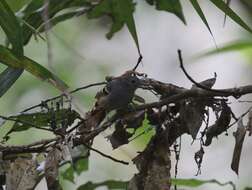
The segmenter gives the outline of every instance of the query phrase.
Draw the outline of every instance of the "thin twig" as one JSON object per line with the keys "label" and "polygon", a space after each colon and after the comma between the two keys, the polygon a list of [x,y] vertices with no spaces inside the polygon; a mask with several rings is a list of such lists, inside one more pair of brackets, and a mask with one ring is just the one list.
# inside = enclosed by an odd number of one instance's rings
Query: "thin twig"
{"label": "thin twig", "polygon": [[88,144],[83,144],[84,146],[93,151],[99,154],[104,157],[109,159],[115,162],[117,162],[125,165],[129,165],[129,163],[125,161],[121,160],[119,160],[115,158],[100,151],[92,147],[87,145]]}
{"label": "thin twig", "polygon": [[[252,111],[252,105],[248,110],[238,117],[239,118],[242,118],[250,112],[251,109]],[[228,128],[229,128],[236,124],[239,120],[240,119],[235,120],[233,123],[230,124]]]}
{"label": "thin twig", "polygon": [[180,64],[180,66],[182,70],[188,79],[199,88],[212,92],[224,93],[228,93],[228,92],[220,90],[208,88],[208,87],[201,84],[195,81],[188,73],[185,69],[183,64],[183,60],[181,51],[179,48],[178,53]]}
{"label": "thin twig", "polygon": [[137,63],[133,69],[131,70],[135,71],[137,69],[143,58],[141,54],[139,54],[139,57]]}
{"label": "thin twig", "polygon": [[35,36],[39,36],[43,41],[47,41],[46,40],[39,32],[39,31],[27,22],[21,18],[20,20],[30,29],[31,29],[32,32],[34,32],[35,38],[37,41],[37,37]]}
{"label": "thin twig", "polygon": [[[55,100],[64,96],[65,96],[65,94],[61,94],[61,95],[56,96],[45,100],[41,102],[41,103],[30,107],[20,112],[23,113],[29,111],[35,108],[43,106],[45,103]],[[71,91],[68,93],[72,94],[78,91],[86,89],[90,87],[102,85],[108,84],[105,82],[97,82],[99,83],[95,83],[84,86]]]}

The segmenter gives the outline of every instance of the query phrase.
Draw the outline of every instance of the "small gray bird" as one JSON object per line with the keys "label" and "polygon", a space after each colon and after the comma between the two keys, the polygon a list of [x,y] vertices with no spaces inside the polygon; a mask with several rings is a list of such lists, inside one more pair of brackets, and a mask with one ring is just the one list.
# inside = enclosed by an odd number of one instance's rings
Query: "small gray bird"
{"label": "small gray bird", "polygon": [[102,92],[98,93],[96,97],[97,98],[97,102],[96,107],[105,109],[106,113],[112,110],[120,109],[126,107],[132,100],[134,96],[134,94],[136,90],[140,85],[140,80],[133,71],[129,71],[124,74],[118,77],[112,78],[108,81],[108,83]]}

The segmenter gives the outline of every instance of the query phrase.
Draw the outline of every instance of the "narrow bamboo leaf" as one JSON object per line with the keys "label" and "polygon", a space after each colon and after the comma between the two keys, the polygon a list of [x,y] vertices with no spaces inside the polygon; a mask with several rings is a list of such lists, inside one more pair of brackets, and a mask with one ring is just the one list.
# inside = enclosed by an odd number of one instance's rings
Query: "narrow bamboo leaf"
{"label": "narrow bamboo leaf", "polygon": [[1,0],[0,3],[0,25],[8,38],[8,39],[12,45],[13,52],[18,56],[22,56],[23,54],[22,35],[22,31],[20,26],[16,18],[16,17],[8,5],[5,1],[6,0]]}
{"label": "narrow bamboo leaf", "polygon": [[133,15],[134,9],[134,3],[130,0],[122,0],[118,1],[118,13],[120,12],[125,19],[126,24],[128,29],[132,36],[134,40],[138,50],[138,53],[141,54],[140,51],[139,43],[137,33],[134,19]]}
{"label": "narrow bamboo leaf", "polygon": [[214,179],[212,180],[208,180],[192,179],[179,179],[175,178],[177,179],[172,179],[171,181],[173,185],[189,187],[194,188],[207,184],[216,184],[220,186],[224,186],[229,185],[233,187],[233,190],[235,190],[235,184],[234,186],[233,182],[229,181],[229,182],[222,183]]}
{"label": "narrow bamboo leaf", "polygon": [[[227,14],[225,13],[223,22],[223,26],[225,26],[226,22]],[[229,8],[231,1],[231,0],[226,0],[226,4]]]}
{"label": "narrow bamboo leaf", "polygon": [[[28,5],[22,12],[23,16],[24,15],[22,19],[31,26],[35,29],[38,29],[44,21],[42,16],[45,8],[44,4],[44,0],[33,0]],[[74,0],[76,1],[68,0],[52,0],[54,1],[49,1],[48,10],[48,18],[51,19],[58,13],[62,10],[73,7],[80,7],[82,8],[87,6],[88,7],[90,3],[86,0]],[[31,36],[32,36],[33,32],[27,25],[23,25],[22,27],[24,36],[23,41],[24,45],[28,43]]]}
{"label": "narrow bamboo leaf", "polygon": [[23,69],[18,69],[10,67],[9,67],[3,71],[0,75],[0,97],[2,97],[15,82],[20,76],[23,73]]}
{"label": "narrow bamboo leaf", "polygon": [[241,17],[234,12],[223,0],[210,0],[212,3],[222,11],[234,21],[246,30],[251,33],[252,33],[252,29],[243,21]]}
{"label": "narrow bamboo leaf", "polygon": [[204,14],[198,2],[198,0],[190,0],[191,3],[196,11],[200,17],[201,19],[204,23],[208,29],[212,37],[213,37],[213,34],[210,27]]}
{"label": "narrow bamboo leaf", "polygon": [[[22,56],[23,54],[22,31],[20,26],[16,18],[16,17],[8,5],[5,0],[1,0],[0,3],[0,25],[7,37],[12,46],[13,52],[16,56]],[[24,69],[17,69],[10,67],[3,71],[0,75],[0,97],[4,95],[20,76],[22,74],[23,70]]]}
{"label": "narrow bamboo leaf", "polygon": [[219,49],[215,49],[209,50],[200,54],[196,57],[196,60],[202,58],[209,56],[216,55],[216,54],[225,53],[233,51],[240,51],[248,49],[251,49],[252,47],[252,42],[250,41],[234,41],[236,42],[232,42],[224,45],[220,47],[217,48]]}
{"label": "narrow bamboo leaf", "polygon": [[32,0],[8,0],[7,2],[9,6],[10,6],[13,11],[13,12],[17,12],[19,10],[25,5],[31,1]]}
{"label": "narrow bamboo leaf", "polygon": [[24,56],[17,58],[12,52],[12,51],[0,45],[0,62],[1,62],[6,65],[9,66],[20,69],[24,69],[42,80],[46,80],[57,88],[61,90],[65,90],[67,87],[67,85],[62,81],[54,74],[36,62]]}
{"label": "narrow bamboo leaf", "polygon": [[133,14],[135,6],[135,5],[132,0],[106,0],[102,1],[91,10],[88,14],[88,18],[97,18],[101,17],[105,15],[111,17],[113,23],[112,24],[110,31],[106,35],[108,39],[111,39],[115,33],[122,29],[125,23],[126,24],[130,33],[131,33],[137,47],[139,53],[140,55],[140,51],[138,39]]}

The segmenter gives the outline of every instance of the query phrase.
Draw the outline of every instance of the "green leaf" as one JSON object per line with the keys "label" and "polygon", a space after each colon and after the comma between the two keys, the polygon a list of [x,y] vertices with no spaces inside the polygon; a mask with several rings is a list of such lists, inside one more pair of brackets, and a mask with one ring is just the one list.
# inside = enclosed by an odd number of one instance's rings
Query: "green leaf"
{"label": "green leaf", "polygon": [[14,12],[17,12],[19,10],[25,5],[31,1],[32,0],[8,0],[7,2],[8,4]]}
{"label": "green leaf", "polygon": [[15,82],[20,76],[23,72],[23,69],[17,69],[10,67],[9,67],[3,71],[0,75],[0,97],[2,97]]}
{"label": "green leaf", "polygon": [[196,11],[200,17],[202,21],[203,21],[210,33],[213,38],[213,34],[210,27],[204,14],[198,2],[198,0],[190,0],[191,3]]}
{"label": "green leaf", "polygon": [[89,166],[88,168],[89,164],[89,159],[87,158],[83,158],[81,159],[80,159],[74,163],[74,168],[78,175],[79,175],[83,172],[88,170]]}
{"label": "green leaf", "polygon": [[[11,43],[13,52],[16,56],[23,56],[23,47],[22,38],[23,40],[22,31],[20,25],[14,14],[8,5],[5,1],[6,0],[1,0],[0,3],[0,25],[5,33],[7,37],[9,42]],[[23,69],[17,69],[10,67],[9,67],[0,74],[0,97],[4,95],[8,90],[15,82],[21,75],[23,73]]]}
{"label": "green leaf", "polygon": [[194,188],[207,184],[216,184],[220,186],[224,186],[229,185],[233,187],[233,190],[235,190],[235,185],[231,181],[224,183],[222,183],[218,181],[213,179],[214,180],[207,180],[191,179],[173,179],[171,180],[172,184],[172,185],[181,186],[189,187]]}
{"label": "green leaf", "polygon": [[202,53],[196,57],[196,60],[201,58],[222,53],[224,53],[234,51],[240,51],[250,49],[252,48],[252,42],[250,41],[237,41],[233,42],[226,44],[222,46],[217,49],[208,50],[207,52],[203,53]]}
{"label": "green leaf", "polygon": [[57,88],[61,90],[61,91],[67,89],[67,85],[62,81],[59,78],[44,67],[32,60],[24,56],[18,58],[13,54],[11,50],[0,45],[0,62],[1,62],[6,65],[9,66],[20,69],[24,69],[42,80],[46,80]]}
{"label": "green leaf", "polygon": [[13,132],[23,131],[33,127],[35,126],[38,127],[50,127],[50,126],[53,119],[55,123],[55,127],[61,127],[62,122],[64,121],[64,123],[68,125],[68,126],[72,124],[74,121],[79,115],[78,113],[73,110],[67,109],[62,109],[60,110],[56,110],[44,112],[28,113],[21,114],[16,116],[11,116],[10,119],[15,120],[17,120],[16,121],[10,130],[7,135]]}
{"label": "green leaf", "polygon": [[222,11],[234,21],[246,30],[251,33],[252,33],[252,29],[240,18],[240,16],[235,13],[223,0],[210,0],[212,3]]}
{"label": "green leaf", "polygon": [[[42,16],[45,8],[44,4],[44,0],[32,0],[28,6],[22,11],[23,16],[22,19],[31,26],[35,29],[38,29],[44,22],[44,21]],[[90,5],[89,4],[87,0],[74,0],[76,1],[68,0],[52,0],[54,1],[49,1],[48,14],[48,19],[51,19],[57,14],[61,11],[72,7],[78,7],[82,8]],[[23,43],[24,45],[27,44],[34,31],[28,26],[24,24],[22,27],[23,31],[24,38]]]}
{"label": "green leaf", "polygon": [[[75,10],[77,11],[73,11],[62,14],[58,16],[56,16],[48,21],[50,22],[49,27],[51,28],[61,22],[72,18],[78,16],[78,14],[82,12],[84,10]],[[39,30],[39,32],[43,32],[45,31],[45,27],[43,26],[47,23],[43,23],[39,28],[38,32]]]}
{"label": "green leaf", "polygon": [[74,183],[74,170],[71,164],[69,164],[69,167],[63,172],[61,174],[63,178],[64,179],[69,181],[73,183]]}
{"label": "green leaf", "polygon": [[116,190],[120,189],[124,190],[127,189],[128,182],[122,181],[109,180],[107,181],[102,182],[98,183],[88,182],[87,183],[82,185],[77,188],[77,190],[95,190],[97,188],[102,186],[106,186],[107,188],[113,190],[111,189],[116,189]]}
{"label": "green leaf", "polygon": [[122,29],[122,28],[126,23],[128,29],[132,36],[134,40],[138,50],[138,51],[140,55],[140,49],[137,35],[136,28],[133,15],[135,7],[135,5],[132,0],[103,0],[91,10],[88,14],[88,18],[98,18],[105,15],[110,16],[113,22],[113,23],[110,30],[106,35],[108,39],[112,38],[114,34],[115,33]]}
{"label": "green leaf", "polygon": [[17,19],[16,18],[16,17],[8,5],[5,1],[6,0],[1,0],[0,3],[0,25],[8,38],[9,41],[12,45],[13,52],[18,56],[22,56],[23,54],[22,34],[22,31]]}
{"label": "green leaf", "polygon": [[186,22],[183,12],[181,4],[179,0],[146,0],[150,5],[154,5],[155,3],[157,11],[158,10],[161,10],[173,13],[174,14],[185,24],[186,24]]}

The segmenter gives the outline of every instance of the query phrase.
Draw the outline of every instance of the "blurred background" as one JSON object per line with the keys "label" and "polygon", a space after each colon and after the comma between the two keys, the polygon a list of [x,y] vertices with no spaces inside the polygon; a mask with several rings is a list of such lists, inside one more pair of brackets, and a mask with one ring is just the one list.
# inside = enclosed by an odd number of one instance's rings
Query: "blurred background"
{"label": "blurred background", "polygon": [[[139,66],[139,71],[147,73],[149,77],[162,81],[189,88],[192,84],[186,78],[179,67],[177,49],[182,49],[186,69],[197,82],[213,77],[215,71],[218,77],[215,88],[223,88],[234,87],[248,84],[252,84],[252,60],[251,51],[233,52],[205,58],[195,61],[193,58],[204,51],[215,48],[215,42],[218,46],[239,39],[249,40],[252,36],[228,18],[223,28],[224,14],[206,0],[200,2],[214,35],[215,41],[196,12],[187,0],[181,1],[187,22],[185,26],[175,15],[165,12],[157,11],[145,2],[138,0],[136,5],[135,19],[140,46],[143,56],[143,64]],[[107,40],[105,36],[109,29],[110,23],[109,19],[89,20],[84,16],[82,16],[60,23],[49,32],[49,38],[51,43],[52,63],[48,65],[47,52],[47,44],[42,40],[37,41],[33,39],[25,49],[25,55],[33,59],[53,71],[73,89],[92,83],[104,81],[105,76],[111,75],[116,76],[121,74],[125,71],[134,67],[138,58],[137,50],[134,42],[126,27],[115,35],[111,40]],[[220,140],[215,139],[211,147],[205,149],[206,153],[203,162],[201,175],[195,176],[197,172],[197,166],[194,160],[194,153],[200,148],[197,142],[191,145],[192,139],[186,135],[182,137],[182,150],[179,164],[178,178],[217,179],[222,182],[233,181],[241,189],[247,186],[251,186],[252,166],[248,163],[252,158],[252,137],[245,138],[241,159],[239,178],[230,168],[234,144],[233,132],[235,127],[228,131],[229,136],[221,135]],[[1,115],[14,114],[45,99],[60,94],[52,86],[35,78],[30,74],[26,72],[11,89],[0,100],[0,107]],[[129,180],[137,171],[134,165],[126,166],[115,163],[91,152],[88,171],[76,177],[76,185],[66,181],[62,181],[65,190],[71,189],[90,180],[97,182],[110,179]],[[103,134],[95,139],[94,146],[100,150],[115,157],[129,161],[136,156],[137,151],[141,151],[150,136],[140,138],[135,141],[112,152],[111,146]],[[84,112],[90,109],[93,104],[95,95],[99,87],[94,87],[74,95],[79,108]],[[32,142],[37,139],[46,137],[49,135],[33,130],[29,130],[18,134],[10,143],[21,144]],[[231,1],[231,7],[248,23],[252,25],[249,5],[245,6],[239,1]],[[238,103],[235,99],[230,99],[235,113],[239,116],[251,105],[244,103]],[[219,187],[215,185],[206,185],[195,189],[230,189],[230,187]],[[143,94],[148,101],[155,101],[153,96],[139,92]],[[45,185],[42,181],[37,189],[45,189]],[[3,33],[0,30],[0,42],[4,42]],[[245,96],[242,100],[252,100],[250,96]],[[1,71],[6,67],[1,65]]]}

